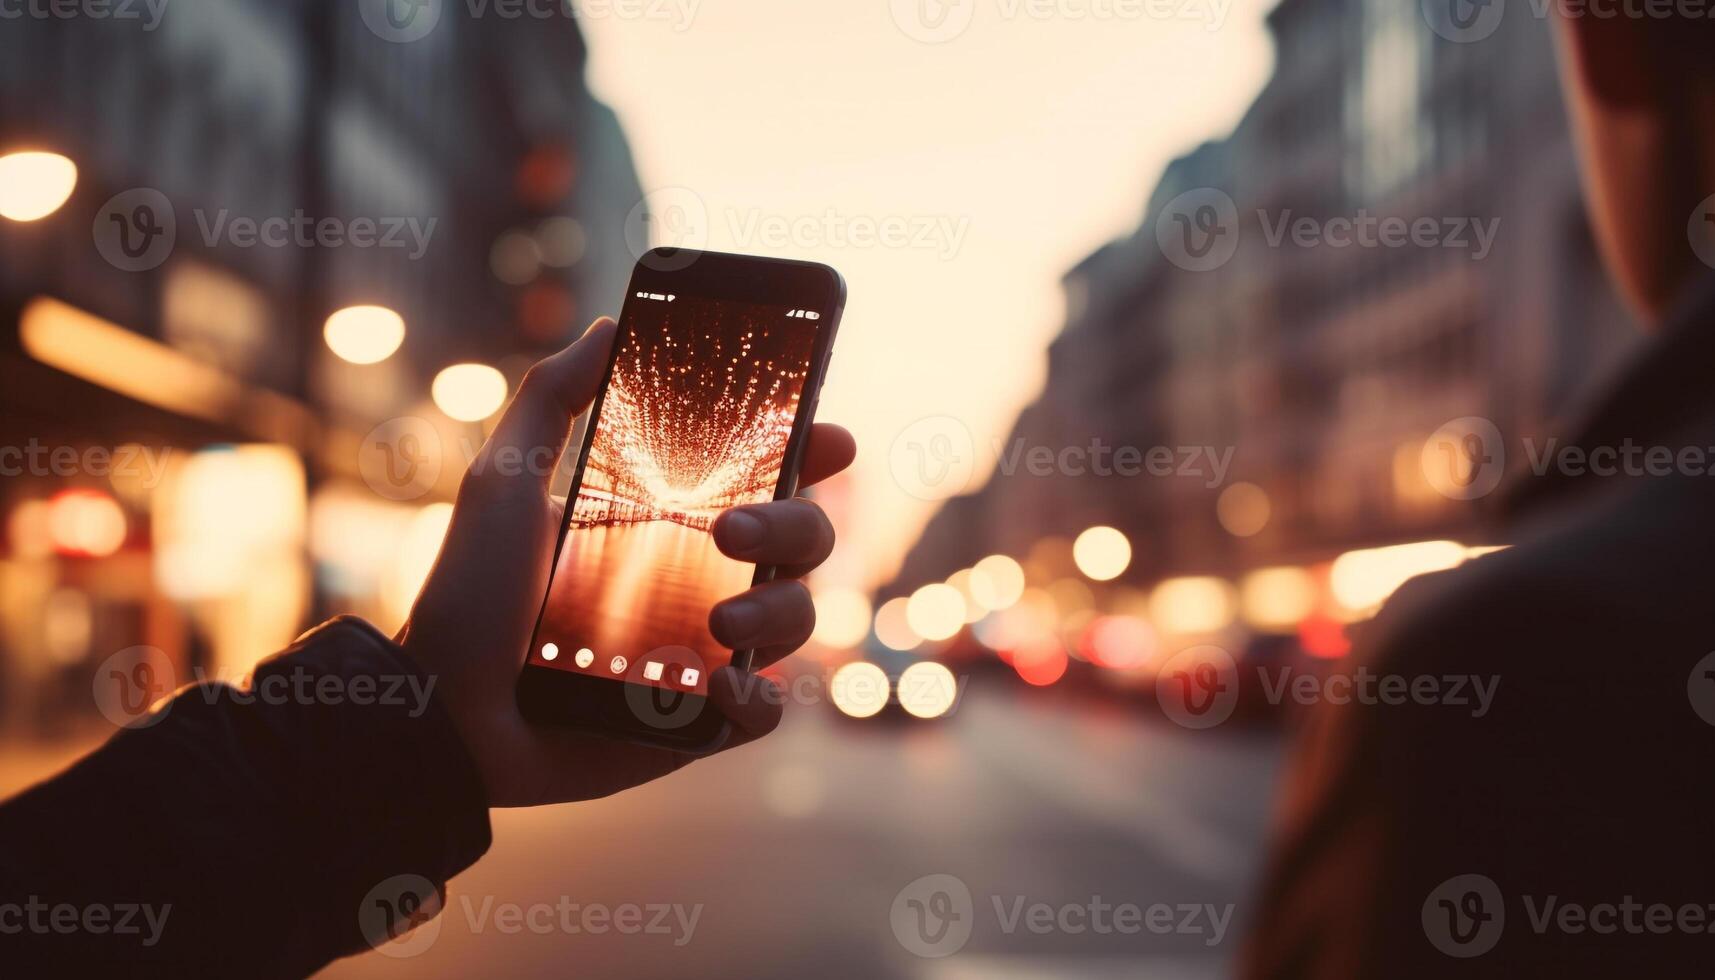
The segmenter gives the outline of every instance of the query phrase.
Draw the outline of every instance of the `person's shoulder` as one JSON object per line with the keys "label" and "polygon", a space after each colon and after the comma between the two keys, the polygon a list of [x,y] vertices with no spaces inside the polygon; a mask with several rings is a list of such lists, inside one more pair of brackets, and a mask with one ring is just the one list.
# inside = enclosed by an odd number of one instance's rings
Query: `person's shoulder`
{"label": "person's shoulder", "polygon": [[1455,568],[1414,578],[1401,587],[1372,621],[1360,628],[1359,654],[1398,667],[1488,667],[1554,662],[1563,669],[1616,652],[1605,643],[1682,637],[1698,634],[1710,625],[1709,604],[1698,597],[1707,574],[1696,574],[1715,522],[1707,508],[1690,511],[1647,491],[1585,508],[1523,536],[1516,545],[1469,560]]}

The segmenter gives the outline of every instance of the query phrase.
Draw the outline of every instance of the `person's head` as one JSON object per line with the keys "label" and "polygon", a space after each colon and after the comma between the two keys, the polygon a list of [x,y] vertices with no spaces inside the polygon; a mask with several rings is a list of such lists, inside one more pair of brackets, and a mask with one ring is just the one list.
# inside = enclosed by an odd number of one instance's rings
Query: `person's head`
{"label": "person's head", "polygon": [[[1583,5],[1581,14],[1559,13],[1564,85],[1580,152],[1585,191],[1602,252],[1619,288],[1646,322],[1656,323],[1695,276],[1709,271],[1692,249],[1687,229],[1699,204],[1715,192],[1715,23],[1704,11],[1675,0],[1652,3]],[[1600,5],[1612,16],[1594,15]]]}

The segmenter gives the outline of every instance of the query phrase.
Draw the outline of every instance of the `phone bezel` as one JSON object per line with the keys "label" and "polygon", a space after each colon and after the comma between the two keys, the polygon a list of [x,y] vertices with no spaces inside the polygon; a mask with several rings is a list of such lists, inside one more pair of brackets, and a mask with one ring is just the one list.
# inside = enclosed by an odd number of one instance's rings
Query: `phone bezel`
{"label": "phone bezel", "polygon": [[[845,280],[830,266],[803,261],[683,249],[657,248],[644,255],[634,267],[619,319],[622,327],[637,293],[673,293],[706,298],[810,308],[820,311],[806,379],[773,500],[795,496],[804,450],[846,298]],[[530,721],[698,754],[716,750],[729,736],[729,722],[700,695],[677,693],[695,713],[690,722],[669,729],[650,725],[627,703],[628,689],[639,688],[652,697],[651,686],[581,674],[531,663],[549,593],[545,590],[515,693],[520,707]],[[574,500],[583,478],[596,427],[620,347],[617,337],[589,412],[568,496]],[[558,531],[550,575],[557,566],[569,527],[569,511]],[[731,665],[749,671],[755,650],[734,651]],[[752,586],[773,580],[774,566],[757,566]]]}

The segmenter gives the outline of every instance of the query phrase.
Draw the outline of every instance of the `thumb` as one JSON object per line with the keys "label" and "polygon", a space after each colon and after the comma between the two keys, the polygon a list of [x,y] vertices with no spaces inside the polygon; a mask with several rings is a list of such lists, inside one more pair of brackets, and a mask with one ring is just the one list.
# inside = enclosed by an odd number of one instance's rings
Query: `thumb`
{"label": "thumb", "polygon": [[545,485],[564,450],[573,418],[588,407],[604,377],[618,326],[612,318],[599,317],[576,342],[532,366],[481,452],[492,464],[496,455],[511,466],[483,470],[516,470],[521,462],[524,472]]}

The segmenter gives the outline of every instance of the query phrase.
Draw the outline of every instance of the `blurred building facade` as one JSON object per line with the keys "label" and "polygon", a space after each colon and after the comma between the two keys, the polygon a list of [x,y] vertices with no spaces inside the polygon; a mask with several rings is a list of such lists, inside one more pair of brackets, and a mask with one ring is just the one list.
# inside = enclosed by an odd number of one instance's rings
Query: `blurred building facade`
{"label": "blurred building facade", "polygon": [[[620,301],[629,267],[624,226],[643,197],[620,124],[584,85],[585,43],[573,17],[506,19],[497,9],[448,4],[421,37],[395,32],[386,5],[307,0],[175,0],[169,5],[116,5],[157,17],[21,16],[0,29],[0,151],[49,150],[75,162],[78,182],[62,208],[38,222],[0,221],[0,446],[12,447],[0,486],[0,597],[0,705],[8,722],[58,717],[57,696],[88,710],[91,672],[105,654],[139,641],[168,651],[182,669],[234,674],[328,609],[355,608],[395,623],[439,537],[431,532],[484,429],[438,412],[429,385],[440,369],[462,361],[491,365],[514,384],[528,364]],[[349,306],[384,306],[407,325],[398,353],[370,365],[341,360],[322,339],[327,316]],[[126,235],[171,222],[167,249],[133,263],[114,250],[115,215],[136,217]],[[416,482],[400,492],[365,476],[366,452],[399,452]],[[112,524],[117,504],[117,536],[80,548],[77,515]],[[416,549],[415,569],[380,565],[414,535],[431,543]],[[407,436],[367,437],[389,419],[413,419]],[[256,224],[271,221],[287,240],[257,240]]]}
{"label": "blurred building facade", "polygon": [[[1486,541],[1481,501],[1453,499],[1436,491],[1420,466],[1425,439],[1450,420],[1476,415],[1492,421],[1509,447],[1544,434],[1627,348],[1633,333],[1601,270],[1582,206],[1547,26],[1527,14],[1508,15],[1495,35],[1476,43],[1454,43],[1431,31],[1415,6],[1376,0],[1283,0],[1268,17],[1278,56],[1275,73],[1231,135],[1175,160],[1165,171],[1135,234],[1097,250],[1065,276],[1068,322],[1051,347],[1045,390],[1020,414],[1006,446],[1089,447],[1231,451],[1231,464],[1220,480],[1206,462],[1186,476],[996,473],[976,492],[944,503],[883,594],[905,593],[996,552],[1022,558],[1097,524],[1117,525],[1133,542],[1133,560],[1121,582],[1141,587],[1174,574],[1235,576],[1263,566],[1322,564],[1347,549],[1434,538]],[[1186,207],[1230,199],[1239,230],[1230,260],[1201,265],[1170,247]],[[1434,220],[1438,244],[1336,245],[1352,235],[1351,224],[1385,217]],[[1478,222],[1494,232],[1486,250],[1478,240]],[[1308,217],[1311,231],[1298,241],[1291,229]]]}

